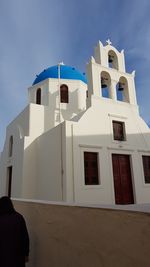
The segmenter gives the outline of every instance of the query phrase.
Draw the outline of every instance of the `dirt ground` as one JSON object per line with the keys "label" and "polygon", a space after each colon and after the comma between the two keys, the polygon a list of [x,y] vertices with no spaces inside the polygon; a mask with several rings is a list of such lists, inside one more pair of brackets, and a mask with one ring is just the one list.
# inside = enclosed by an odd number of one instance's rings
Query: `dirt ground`
{"label": "dirt ground", "polygon": [[97,208],[74,207],[68,206],[63,206],[15,201],[15,207],[17,211],[24,215],[29,230],[31,243],[30,254],[30,261],[27,265],[27,267],[150,267],[150,214],[146,213],[133,212],[129,211],[109,210]]}

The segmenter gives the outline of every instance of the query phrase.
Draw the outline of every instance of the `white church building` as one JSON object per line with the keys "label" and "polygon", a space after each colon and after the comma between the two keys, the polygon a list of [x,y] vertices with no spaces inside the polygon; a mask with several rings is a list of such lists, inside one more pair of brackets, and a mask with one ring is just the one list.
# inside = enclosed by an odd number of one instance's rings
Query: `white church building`
{"label": "white church building", "polygon": [[87,77],[73,67],[67,66],[62,63],[46,69],[38,75],[32,85],[28,90],[29,102],[27,106],[7,127],[5,144],[0,159],[0,195],[8,195],[14,198],[42,200],[94,204],[121,204],[150,203],[150,129],[140,116],[137,103],[134,78],[136,72],[126,73],[125,66],[124,51],[119,52],[108,39],[106,46],[99,42],[95,49],[95,53],[87,65]]}

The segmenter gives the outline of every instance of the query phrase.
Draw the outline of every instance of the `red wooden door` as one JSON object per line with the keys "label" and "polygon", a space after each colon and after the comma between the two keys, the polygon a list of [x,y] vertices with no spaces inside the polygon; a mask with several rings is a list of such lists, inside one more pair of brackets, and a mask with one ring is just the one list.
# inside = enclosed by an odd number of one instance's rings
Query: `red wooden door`
{"label": "red wooden door", "polygon": [[130,163],[130,159],[129,155],[112,154],[113,173],[114,177],[114,184],[115,196],[116,204],[132,204],[134,203],[133,192],[132,183],[131,172]]}

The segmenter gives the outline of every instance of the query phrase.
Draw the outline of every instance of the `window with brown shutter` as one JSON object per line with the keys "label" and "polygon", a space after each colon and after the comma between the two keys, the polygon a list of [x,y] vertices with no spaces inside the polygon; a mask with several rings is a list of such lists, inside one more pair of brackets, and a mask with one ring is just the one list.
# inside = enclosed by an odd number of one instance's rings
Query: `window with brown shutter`
{"label": "window with brown shutter", "polygon": [[113,134],[114,140],[123,141],[127,140],[125,138],[125,127],[124,122],[116,121],[111,122],[113,123]]}
{"label": "window with brown shutter", "polygon": [[99,183],[99,179],[98,162],[98,153],[94,152],[84,152],[84,173],[85,181],[85,185],[98,185]]}
{"label": "window with brown shutter", "polygon": [[145,183],[150,183],[150,156],[142,156],[143,164],[144,173]]}
{"label": "window with brown shutter", "polygon": [[68,86],[64,84],[60,86],[60,99],[61,103],[69,103],[68,88]]}

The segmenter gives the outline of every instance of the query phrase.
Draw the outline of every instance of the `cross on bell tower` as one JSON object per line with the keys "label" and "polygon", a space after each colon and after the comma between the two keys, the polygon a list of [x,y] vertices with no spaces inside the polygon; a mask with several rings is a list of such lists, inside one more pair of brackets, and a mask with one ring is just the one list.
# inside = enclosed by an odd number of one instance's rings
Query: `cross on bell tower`
{"label": "cross on bell tower", "polygon": [[106,40],[107,45],[111,45],[112,43],[109,38],[108,40]]}

